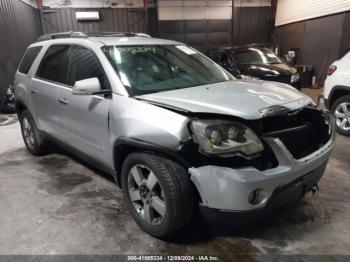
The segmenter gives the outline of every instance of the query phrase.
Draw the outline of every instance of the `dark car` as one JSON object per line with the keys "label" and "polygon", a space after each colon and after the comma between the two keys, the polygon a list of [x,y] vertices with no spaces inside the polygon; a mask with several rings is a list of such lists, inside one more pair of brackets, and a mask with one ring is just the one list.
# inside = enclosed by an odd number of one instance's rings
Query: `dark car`
{"label": "dark car", "polygon": [[296,69],[283,62],[270,48],[255,46],[251,47],[247,46],[245,47],[237,47],[239,48],[225,47],[216,49],[212,49],[206,52],[207,57],[208,56],[227,70],[237,78],[242,79],[260,79],[285,83],[293,86],[298,89],[300,88],[300,78]]}

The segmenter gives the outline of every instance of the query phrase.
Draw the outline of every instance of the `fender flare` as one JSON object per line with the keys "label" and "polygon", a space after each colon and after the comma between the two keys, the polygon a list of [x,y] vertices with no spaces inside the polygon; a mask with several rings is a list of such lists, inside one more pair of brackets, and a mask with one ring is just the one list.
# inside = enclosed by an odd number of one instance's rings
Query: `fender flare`
{"label": "fender flare", "polygon": [[19,115],[21,111],[25,110],[23,109],[28,109],[28,106],[21,100],[17,98],[15,100],[15,106],[17,113],[17,115]]}
{"label": "fender flare", "polygon": [[330,92],[327,100],[326,101],[326,106],[329,110],[331,108],[332,104],[334,101],[333,97],[336,92],[341,91],[345,91],[349,93],[350,95],[350,88],[349,86],[337,85],[335,86],[334,86]]}
{"label": "fender flare", "polygon": [[117,184],[121,185],[120,180],[120,176],[122,165],[127,155],[133,152],[149,152],[153,154],[158,154],[177,162],[186,168],[187,171],[191,166],[188,160],[184,158],[177,152],[159,145],[150,142],[135,138],[127,137],[120,137],[116,139],[113,145],[113,158],[114,168],[116,175]]}

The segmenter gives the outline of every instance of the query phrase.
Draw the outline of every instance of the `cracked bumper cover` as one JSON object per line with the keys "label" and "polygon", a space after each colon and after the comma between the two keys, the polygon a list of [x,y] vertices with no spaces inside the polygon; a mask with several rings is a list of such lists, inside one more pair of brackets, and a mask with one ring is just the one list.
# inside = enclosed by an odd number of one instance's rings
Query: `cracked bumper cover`
{"label": "cracked bumper cover", "polygon": [[[323,147],[311,154],[301,159],[296,160],[284,145],[278,138],[264,138],[276,155],[279,165],[275,168],[262,171],[250,167],[235,169],[217,166],[204,166],[196,168],[190,168],[189,171],[192,180],[196,186],[201,196],[203,203],[201,205],[207,208],[225,211],[250,211],[262,209],[269,205],[270,206],[269,202],[274,202],[272,198],[275,192],[287,185],[309,174],[317,178],[316,181],[312,181],[313,184],[317,183],[324,171],[330,155],[335,143],[335,132],[333,127],[330,139]],[[257,189],[263,189],[265,194],[264,201],[253,205],[248,201],[248,197],[251,192]],[[293,190],[287,190],[292,194]]]}

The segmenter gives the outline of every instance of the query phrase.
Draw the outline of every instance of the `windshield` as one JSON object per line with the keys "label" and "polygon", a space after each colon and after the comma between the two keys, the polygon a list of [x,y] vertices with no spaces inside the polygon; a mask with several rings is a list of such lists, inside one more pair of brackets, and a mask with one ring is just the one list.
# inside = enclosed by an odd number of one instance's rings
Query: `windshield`
{"label": "windshield", "polygon": [[237,52],[237,51],[233,53],[234,60],[236,64],[240,65],[251,64],[278,64],[283,63],[280,58],[273,53],[273,51],[267,48],[259,49],[253,48],[249,48],[246,50]]}
{"label": "windshield", "polygon": [[139,95],[158,92],[178,89],[220,82],[235,79],[206,57],[188,46],[157,45],[149,46],[105,46],[102,49],[116,71],[124,85],[132,95]]}

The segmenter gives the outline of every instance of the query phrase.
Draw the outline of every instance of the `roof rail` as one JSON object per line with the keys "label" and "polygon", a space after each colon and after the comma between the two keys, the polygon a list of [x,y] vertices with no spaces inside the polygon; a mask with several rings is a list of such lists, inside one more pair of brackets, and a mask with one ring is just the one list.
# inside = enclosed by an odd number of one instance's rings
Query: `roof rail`
{"label": "roof rail", "polygon": [[44,35],[39,37],[37,41],[38,42],[55,39],[66,38],[85,38],[88,36],[81,32],[75,32],[71,31],[69,32],[56,33],[46,34]]}
{"label": "roof rail", "polygon": [[149,35],[144,33],[124,32],[75,32],[71,31],[69,32],[56,33],[46,34],[44,35],[39,37],[37,41],[38,42],[56,39],[65,38],[78,38],[97,37],[116,37],[120,36],[131,37],[152,37]]}
{"label": "roof rail", "polygon": [[151,36],[147,34],[143,33],[127,32],[87,32],[84,34],[90,37],[113,37],[118,36],[135,37],[148,37],[150,38]]}
{"label": "roof rail", "polygon": [[246,48],[261,47],[269,47],[270,45],[266,43],[249,43],[251,44],[239,45],[233,46],[233,48],[237,49],[242,48]]}

